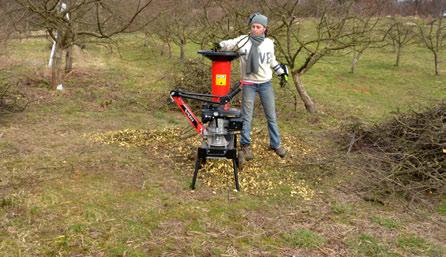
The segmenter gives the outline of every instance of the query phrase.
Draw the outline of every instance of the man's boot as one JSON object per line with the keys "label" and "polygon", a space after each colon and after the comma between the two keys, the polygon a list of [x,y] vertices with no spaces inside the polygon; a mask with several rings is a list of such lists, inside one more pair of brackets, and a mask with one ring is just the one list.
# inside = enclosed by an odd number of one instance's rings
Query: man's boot
{"label": "man's boot", "polygon": [[271,148],[279,157],[284,158],[286,156],[286,152],[285,149],[279,146],[280,147],[275,148]]}
{"label": "man's boot", "polygon": [[254,158],[253,155],[252,151],[250,147],[250,145],[242,145],[241,148],[243,154],[244,160],[249,161],[253,159]]}

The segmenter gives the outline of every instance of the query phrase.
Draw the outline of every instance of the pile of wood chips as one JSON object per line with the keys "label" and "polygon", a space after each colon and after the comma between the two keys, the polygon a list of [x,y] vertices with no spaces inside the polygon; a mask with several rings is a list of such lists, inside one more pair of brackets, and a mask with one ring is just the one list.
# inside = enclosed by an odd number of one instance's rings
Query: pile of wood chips
{"label": "pile of wood chips", "polygon": [[[307,154],[313,154],[314,149],[306,145],[296,137],[289,135],[282,135],[282,140],[287,151],[287,157],[282,159],[277,156],[268,148],[269,142],[267,131],[254,130],[252,135],[253,141],[252,146],[255,159],[244,164],[239,174],[241,190],[250,194],[264,196],[276,196],[286,194],[306,200],[311,200],[315,193],[309,184],[304,180],[297,178],[300,171],[296,169],[297,165]],[[89,140],[96,143],[113,144],[123,147],[132,147],[149,148],[151,156],[164,160],[169,160],[176,171],[183,173],[186,179],[191,179],[193,172],[197,148],[201,144],[201,139],[198,135],[190,137],[190,132],[176,128],[168,128],[157,130],[128,129],[85,135]],[[232,164],[231,160],[208,160],[204,166],[199,172],[197,183],[197,188],[206,186],[215,192],[225,190],[234,190],[234,181]]]}

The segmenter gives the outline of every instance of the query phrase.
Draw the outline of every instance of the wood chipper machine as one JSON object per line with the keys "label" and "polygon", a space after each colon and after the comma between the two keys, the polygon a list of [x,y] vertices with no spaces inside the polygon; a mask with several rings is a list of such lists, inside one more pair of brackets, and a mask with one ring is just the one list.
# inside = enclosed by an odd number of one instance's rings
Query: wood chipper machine
{"label": "wood chipper machine", "polygon": [[[176,103],[190,124],[202,138],[201,146],[198,148],[191,188],[195,190],[195,186],[199,169],[205,164],[207,159],[232,159],[235,187],[239,192],[240,188],[238,177],[239,163],[237,149],[237,135],[242,129],[243,123],[240,111],[230,106],[230,102],[236,94],[240,92],[244,83],[240,81],[231,89],[230,81],[231,75],[231,61],[239,57],[238,52],[228,51],[206,51],[198,51],[198,53],[208,58],[212,61],[212,77],[211,94],[206,94],[190,92],[186,92],[179,90],[171,90],[170,95],[171,99]],[[201,117],[200,121],[187,104],[183,99],[189,99],[203,102]]]}

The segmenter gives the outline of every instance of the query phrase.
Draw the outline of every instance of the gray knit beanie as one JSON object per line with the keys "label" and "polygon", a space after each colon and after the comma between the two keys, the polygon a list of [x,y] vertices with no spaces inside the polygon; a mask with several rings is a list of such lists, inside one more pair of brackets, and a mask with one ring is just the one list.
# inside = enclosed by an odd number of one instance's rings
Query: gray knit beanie
{"label": "gray knit beanie", "polygon": [[253,13],[249,18],[249,25],[250,27],[253,23],[257,23],[263,25],[265,27],[267,27],[268,23],[268,18],[265,16],[259,13]]}

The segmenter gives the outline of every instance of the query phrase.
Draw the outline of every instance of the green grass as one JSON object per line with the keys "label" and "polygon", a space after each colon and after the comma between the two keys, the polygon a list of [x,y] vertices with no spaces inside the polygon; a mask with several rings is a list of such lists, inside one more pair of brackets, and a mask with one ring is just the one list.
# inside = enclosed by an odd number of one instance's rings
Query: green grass
{"label": "green grass", "polygon": [[336,202],[331,205],[331,209],[334,214],[339,215],[343,214],[350,215],[354,213],[353,211],[353,207],[348,204],[340,203]]}
{"label": "green grass", "polygon": [[362,234],[355,238],[356,239],[350,241],[349,243],[350,247],[354,250],[355,254],[359,256],[376,257],[398,256],[398,255],[390,251],[389,250],[387,246],[380,242],[373,236],[366,234]]}
{"label": "green grass", "polygon": [[425,49],[413,47],[410,57],[398,67],[394,67],[388,56],[392,56],[393,52],[383,49],[373,49],[367,52],[360,61],[355,74],[349,73],[349,67],[348,56],[343,58],[337,57],[328,57],[302,78],[307,86],[310,93],[323,107],[324,111],[336,110],[336,114],[341,110],[350,115],[354,115],[366,120],[380,120],[384,117],[388,116],[390,112],[399,109],[404,110],[411,106],[445,98],[444,84],[446,83],[444,76],[433,76],[432,71],[427,64],[431,64],[429,53]]}
{"label": "green grass", "polygon": [[[293,135],[318,150],[287,166],[282,172],[292,174],[291,179],[307,181],[315,191],[314,198],[306,201],[290,196],[288,186],[277,187],[277,196],[269,197],[223,191],[215,193],[202,183],[194,193],[189,190],[193,160],[188,167],[174,167],[174,159],[156,157],[156,149],[126,148],[89,142],[84,135],[127,129],[153,129],[187,126],[179,111],[171,111],[165,104],[171,84],[169,74],[175,71],[177,47],[171,60],[159,55],[159,50],[143,48],[141,34],[119,37],[120,47],[111,53],[103,47],[88,45],[75,61],[73,75],[67,78],[65,92],[56,92],[49,87],[46,66],[49,50],[47,41],[38,39],[24,40],[12,45],[10,55],[16,63],[0,73],[1,80],[18,79],[28,76],[39,80],[23,87],[34,101],[25,112],[0,116],[0,243],[0,252],[6,256],[158,256],[164,254],[175,256],[238,256],[260,255],[283,256],[293,251],[305,256],[320,255],[335,248],[354,256],[383,256],[424,254],[430,256],[440,256],[433,243],[440,233],[404,235],[401,229],[422,226],[435,232],[436,225],[417,220],[417,216],[401,211],[399,207],[386,206],[386,217],[376,205],[361,204],[349,187],[341,194],[336,188],[347,188],[350,171],[338,163],[324,164],[326,149],[338,154],[331,139],[325,132],[334,130],[350,116],[356,116],[365,121],[382,121],[393,111],[426,104],[445,97],[446,75],[432,76],[429,53],[418,47],[407,48],[400,68],[393,67],[390,49],[376,49],[367,53],[359,63],[356,74],[349,74],[350,57],[346,56],[326,58],[303,76],[304,84],[322,112],[315,115],[307,114],[300,102],[296,112],[293,108],[293,86],[281,90],[275,83],[280,126],[283,132]],[[196,57],[197,45],[188,45],[186,57]],[[264,127],[264,117],[257,115],[254,127]],[[375,229],[374,233],[357,234],[364,226]],[[444,215],[444,201],[438,206],[436,214]],[[292,229],[311,225],[311,229]],[[428,215],[435,215],[419,207]]]}
{"label": "green grass", "polygon": [[437,205],[437,209],[438,213],[439,213],[444,216],[446,216],[446,200],[442,200],[438,206]]}
{"label": "green grass", "polygon": [[306,229],[298,229],[294,231],[283,235],[284,238],[291,247],[305,248],[309,248],[312,249],[321,247],[326,241],[326,239],[322,236],[317,233],[314,232]]}
{"label": "green grass", "polygon": [[391,230],[400,228],[401,226],[399,222],[393,219],[380,216],[373,216],[372,218],[371,216],[371,221],[381,226]]}
{"label": "green grass", "polygon": [[446,255],[446,250],[444,246],[439,245],[435,245],[427,241],[422,237],[412,234],[407,234],[405,235],[400,235],[396,241],[398,246],[408,252],[414,255],[416,255],[438,256],[438,257]]}
{"label": "green grass", "polygon": [[332,219],[336,221],[337,223],[346,224],[354,224],[354,221],[356,217],[359,213],[357,211],[357,207],[353,206],[352,205],[348,203],[335,202],[330,205],[330,209],[332,214]]}

